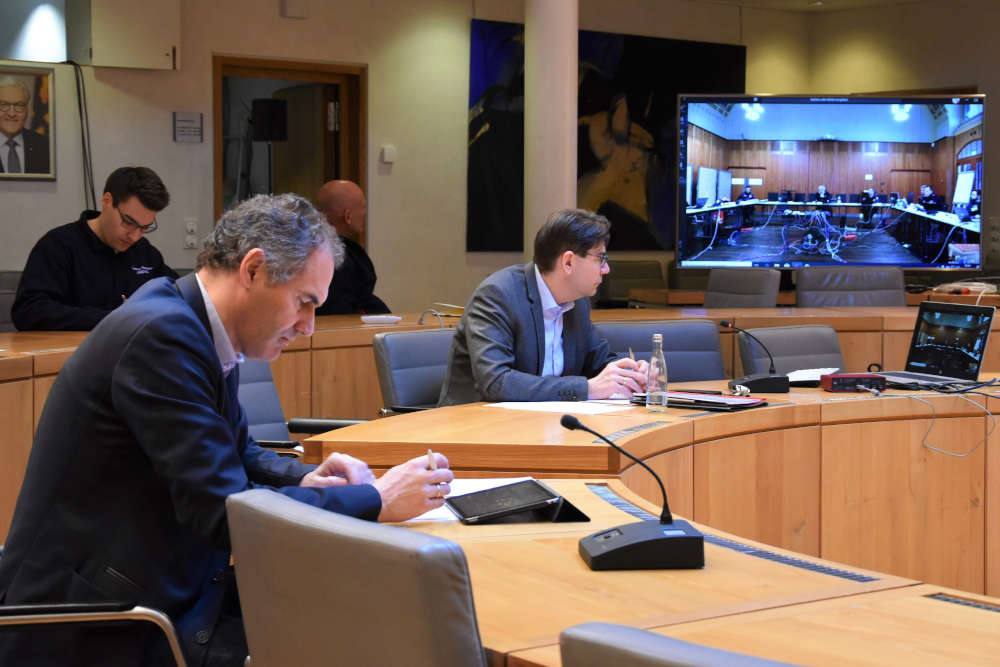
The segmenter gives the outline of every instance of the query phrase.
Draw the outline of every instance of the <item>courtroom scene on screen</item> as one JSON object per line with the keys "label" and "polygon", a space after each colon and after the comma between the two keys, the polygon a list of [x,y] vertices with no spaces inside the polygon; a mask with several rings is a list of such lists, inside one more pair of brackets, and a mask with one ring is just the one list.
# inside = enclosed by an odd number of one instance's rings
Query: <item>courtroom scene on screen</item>
{"label": "courtroom scene on screen", "polygon": [[677,265],[681,266],[796,267],[824,265],[892,265],[907,268],[981,268],[980,236],[983,174],[983,96],[844,97],[681,96],[679,100]]}

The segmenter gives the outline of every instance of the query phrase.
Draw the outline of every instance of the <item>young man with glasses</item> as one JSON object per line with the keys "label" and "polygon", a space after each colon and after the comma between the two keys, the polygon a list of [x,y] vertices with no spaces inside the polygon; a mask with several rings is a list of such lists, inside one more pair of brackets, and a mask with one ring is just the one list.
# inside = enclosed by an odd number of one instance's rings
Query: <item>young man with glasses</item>
{"label": "young man with glasses", "polygon": [[22,81],[11,76],[0,76],[0,173],[25,173],[46,174],[50,172],[49,147],[48,138],[25,127],[30,109],[30,93],[28,88]]}
{"label": "young man with glasses", "polygon": [[177,274],[165,264],[161,254],[145,237],[157,229],[156,214],[168,205],[169,195],[158,174],[145,167],[122,167],[111,173],[106,182],[99,211],[84,210],[77,221],[50,230],[38,241],[28,257],[11,312],[17,330],[91,330],[110,312],[122,304],[133,292],[150,279],[163,276],[177,278]]}
{"label": "young man with glasses", "polygon": [[647,364],[627,358],[617,360],[591,323],[589,298],[595,294],[603,276],[609,272],[606,249],[611,225],[605,217],[586,210],[568,209],[554,213],[535,235],[533,262],[507,267],[488,277],[474,292],[457,327],[439,406],[482,401],[564,401],[606,398],[645,390]]}

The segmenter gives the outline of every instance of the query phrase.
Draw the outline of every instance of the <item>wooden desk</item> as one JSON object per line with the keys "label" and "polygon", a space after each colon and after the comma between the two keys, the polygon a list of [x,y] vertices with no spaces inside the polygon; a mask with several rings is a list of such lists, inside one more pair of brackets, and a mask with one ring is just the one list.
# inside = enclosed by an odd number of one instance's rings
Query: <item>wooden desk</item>
{"label": "wooden desk", "polygon": [[[997,600],[930,585],[920,585],[830,599],[653,628],[652,632],[703,645],[794,664],[811,665],[889,665],[896,664],[937,666],[945,664],[995,665],[1000,649]],[[560,665],[558,644],[510,654],[506,665],[514,667]],[[994,609],[964,605],[955,601],[978,602]]]}
{"label": "wooden desk", "polygon": [[[553,480],[551,486],[590,516],[590,523],[565,523],[509,524],[494,526],[465,526],[457,522],[410,523],[405,525],[459,542],[468,560],[480,633],[492,664],[502,664],[505,655],[539,646],[557,644],[559,631],[573,624],[597,620],[653,628],[869,592],[912,586],[915,582],[827,562],[749,542],[707,527],[698,526],[718,542],[705,544],[706,567],[701,570],[594,572],[588,569],[577,553],[579,538],[595,531],[638,520],[590,491],[580,480]],[[654,513],[657,507],[638,498],[616,481],[609,488],[628,501]],[[769,559],[735,550],[735,543],[760,547],[773,556]]]}
{"label": "wooden desk", "polygon": [[[880,398],[804,390],[771,396],[772,406],[735,414],[671,410],[660,416],[639,409],[582,418],[589,426],[612,437],[664,477],[675,512],[715,528],[794,551],[978,593],[1000,593],[1000,568],[986,569],[987,552],[995,563],[1000,551],[1000,475],[1000,441],[991,440],[960,459],[923,448],[932,404],[937,416],[929,443],[960,452],[986,437],[987,427],[979,396],[968,402],[958,397],[891,392]],[[429,445],[447,455],[454,468],[468,475],[585,475],[617,477],[646,499],[658,499],[658,489],[646,472],[585,432],[561,429],[558,414],[507,410],[473,404],[397,416],[324,434],[306,442],[307,459],[317,460],[335,450],[355,455],[382,469],[421,454]]]}

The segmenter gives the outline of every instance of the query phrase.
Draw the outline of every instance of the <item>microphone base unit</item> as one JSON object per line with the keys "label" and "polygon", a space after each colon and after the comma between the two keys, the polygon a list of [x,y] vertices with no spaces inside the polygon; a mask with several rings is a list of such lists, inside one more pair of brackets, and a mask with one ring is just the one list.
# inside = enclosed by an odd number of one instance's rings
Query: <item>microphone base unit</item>
{"label": "microphone base unit", "polygon": [[820,376],[820,387],[824,390],[830,392],[863,392],[867,390],[858,387],[864,387],[881,392],[886,390],[886,380],[883,376],[867,373],[835,373]]}
{"label": "microphone base unit", "polygon": [[735,386],[740,385],[747,387],[751,393],[789,393],[790,389],[789,379],[787,375],[774,375],[766,373],[758,373],[735,379],[729,381],[729,389],[734,390]]}
{"label": "microphone base unit", "polygon": [[699,569],[704,567],[704,542],[702,534],[685,521],[679,519],[665,525],[656,519],[626,524],[594,533],[579,540],[579,553],[591,570],[687,569]]}

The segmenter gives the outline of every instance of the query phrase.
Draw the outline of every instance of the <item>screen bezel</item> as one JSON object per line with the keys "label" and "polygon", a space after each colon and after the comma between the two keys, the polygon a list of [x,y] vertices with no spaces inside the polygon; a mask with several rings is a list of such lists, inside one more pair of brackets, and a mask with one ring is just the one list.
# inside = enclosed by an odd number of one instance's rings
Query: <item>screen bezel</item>
{"label": "screen bezel", "polygon": [[[674,265],[679,270],[707,270],[714,267],[705,264],[694,266],[683,264],[680,255],[682,225],[687,207],[681,184],[681,171],[691,165],[681,162],[681,108],[684,101],[706,102],[716,100],[730,100],[734,103],[770,100],[783,100],[807,102],[814,101],[848,101],[861,104],[869,100],[880,104],[907,103],[925,104],[940,100],[952,101],[957,98],[966,103],[977,103],[984,106],[981,124],[981,139],[986,146],[986,95],[982,93],[926,94],[753,94],[738,93],[721,94],[696,93],[679,93],[677,97],[674,181],[675,194]],[[980,262],[977,268],[966,267],[902,266],[903,271],[916,273],[933,272],[953,272],[980,273],[984,270],[985,256],[983,252],[984,226],[988,216],[985,212],[991,204],[983,206],[981,198],[980,203],[982,208],[980,226]],[[799,267],[773,266],[784,272],[796,271]],[[886,263],[870,266],[900,266]],[[862,266],[858,262],[848,266]]]}

